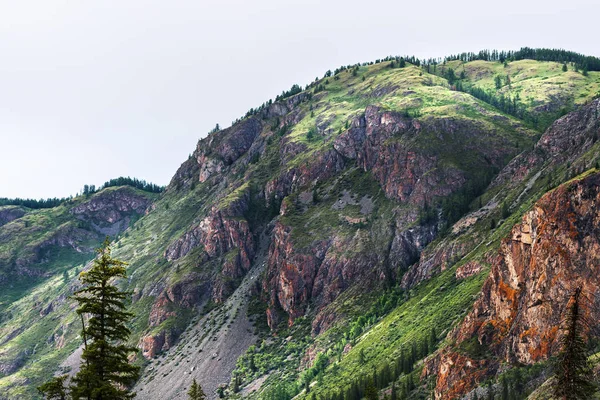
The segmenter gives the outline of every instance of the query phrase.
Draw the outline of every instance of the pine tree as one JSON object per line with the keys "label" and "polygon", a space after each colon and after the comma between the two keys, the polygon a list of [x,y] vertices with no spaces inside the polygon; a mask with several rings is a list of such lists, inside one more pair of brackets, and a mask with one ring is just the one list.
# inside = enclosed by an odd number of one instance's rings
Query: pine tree
{"label": "pine tree", "polygon": [[593,382],[593,371],[587,357],[586,344],[583,338],[583,327],[581,301],[581,293],[582,289],[579,286],[574,292],[569,301],[564,330],[564,335],[561,340],[561,348],[556,360],[554,368],[554,378],[553,392],[556,399],[569,400],[589,399],[595,390],[595,386]]}
{"label": "pine tree", "polygon": [[496,89],[500,89],[502,86],[502,81],[501,77],[497,75],[495,78],[495,85]]}
{"label": "pine tree", "polygon": [[374,383],[373,382],[369,382],[369,383],[366,387],[365,391],[365,395],[364,397],[368,400],[378,400],[379,398],[377,390]]}
{"label": "pine tree", "polygon": [[67,390],[65,386],[65,382],[67,378],[67,374],[59,377],[55,377],[50,380],[37,388],[40,393],[45,399],[50,400],[67,400]]}
{"label": "pine tree", "polygon": [[365,364],[366,362],[366,358],[365,354],[364,349],[361,348],[359,352],[359,360],[360,364]]}
{"label": "pine tree", "polygon": [[[108,400],[132,399],[135,395],[127,388],[138,379],[139,367],[129,364],[128,355],[138,349],[124,345],[131,332],[124,324],[133,317],[131,313],[125,311],[125,299],[129,294],[114,286],[114,278],[126,278],[125,263],[112,257],[109,239],[107,238],[102,247],[98,250],[99,256],[89,271],[81,273],[80,278],[85,287],[76,292],[73,297],[79,304],[77,311],[81,318],[83,326],[82,333],[84,344],[81,369],[73,379],[71,389],[73,399]],[[84,316],[89,316],[86,327]]]}
{"label": "pine tree", "polygon": [[437,333],[435,329],[435,327],[432,327],[430,331],[429,340],[429,345],[430,351],[433,351],[434,350],[437,343]]}
{"label": "pine tree", "polygon": [[452,85],[454,84],[456,80],[456,76],[454,70],[451,68],[449,68],[446,74],[446,77],[450,85]]}
{"label": "pine tree", "polygon": [[502,219],[505,219],[509,217],[510,215],[510,211],[507,202],[505,202],[502,204],[501,211],[501,215]]}
{"label": "pine tree", "polygon": [[563,63],[562,70],[563,72],[567,72],[568,68],[566,63],[567,62]]}
{"label": "pine tree", "polygon": [[187,394],[188,394],[188,399],[191,400],[205,400],[206,396],[203,390],[200,385],[199,385],[195,379],[194,378],[191,386]]}
{"label": "pine tree", "polygon": [[509,388],[508,383],[505,377],[502,377],[501,381],[502,391],[501,396],[502,400],[509,400]]}

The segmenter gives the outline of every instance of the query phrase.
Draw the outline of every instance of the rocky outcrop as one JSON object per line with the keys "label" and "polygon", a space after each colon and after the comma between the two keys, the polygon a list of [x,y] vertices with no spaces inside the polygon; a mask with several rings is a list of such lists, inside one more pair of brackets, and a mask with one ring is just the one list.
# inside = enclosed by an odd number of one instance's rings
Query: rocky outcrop
{"label": "rocky outcrop", "polygon": [[[594,159],[583,157],[586,162],[576,161],[592,147],[600,134],[600,99],[596,100],[557,120],[541,137],[533,149],[523,152],[507,164],[492,182],[488,190],[493,191],[498,187],[502,187],[502,194],[520,185],[524,188],[512,206],[517,205],[527,197],[527,193],[538,180],[545,179],[548,190],[563,179],[559,174],[552,175],[547,172],[558,166],[572,164],[570,174],[577,173],[593,166]],[[446,269],[478,245],[483,238],[469,229],[480,218],[493,211],[502,197],[498,196],[481,209],[468,215],[453,226],[453,237],[447,238],[422,254],[418,263],[411,267],[402,280],[402,286],[406,288],[412,287],[437,273]],[[461,236],[467,233],[478,240],[462,241]]]}
{"label": "rocky outcrop", "polygon": [[[284,171],[278,177],[266,183],[264,191],[265,195],[265,200],[268,204],[274,200],[281,200],[297,189],[323,181],[325,181],[343,170],[346,166],[342,157],[339,153],[333,150],[316,153],[311,160],[297,167],[293,167]],[[287,156],[282,155],[283,159]]]}
{"label": "rocky outcrop", "polygon": [[181,323],[173,323],[166,327],[160,325],[169,319],[178,319],[186,323],[184,318],[180,315],[183,309],[193,310],[203,304],[210,297],[210,283],[206,275],[194,273],[187,276],[182,280],[163,289],[154,301],[148,316],[148,327],[151,332],[141,337],[138,345],[142,352],[143,356],[148,359],[153,357],[159,353],[167,350],[174,345],[185,326]]}
{"label": "rocky outcrop", "polygon": [[402,276],[401,286],[404,288],[410,288],[425,280],[430,278],[439,271],[443,271],[452,266],[456,261],[460,259],[473,244],[469,243],[448,241],[444,242],[432,249],[427,250],[421,254],[419,260]]}
{"label": "rocky outcrop", "polygon": [[213,207],[207,216],[186,232],[166,249],[164,255],[170,261],[177,260],[185,256],[194,249],[201,246],[202,254],[198,259],[200,263],[213,258],[224,255],[232,251],[236,252],[235,256],[231,255],[230,261],[236,261],[225,269],[229,272],[235,274],[234,277],[239,277],[244,272],[248,270],[255,251],[254,239],[248,222],[244,217],[244,213],[247,209],[249,200],[249,193],[245,192],[222,208],[217,206]]}
{"label": "rocky outcrop", "polygon": [[206,138],[201,140],[198,145],[195,155],[199,168],[199,181],[204,182],[214,175],[220,173],[249,150],[255,139],[260,133],[262,129],[262,124],[258,118],[250,117],[235,125],[222,131],[211,134]]}
{"label": "rocky outcrop", "polygon": [[[450,339],[457,344],[443,351],[425,372],[437,375],[436,399],[454,399],[465,393],[478,384],[485,377],[495,373],[500,363],[519,364],[530,364],[546,359],[556,352],[561,333],[559,329],[570,295],[579,286],[589,299],[596,299],[600,288],[600,211],[597,206],[600,202],[600,174],[595,174],[582,180],[566,184],[545,195],[503,241],[499,252],[493,261],[491,272],[483,287],[479,298],[461,325],[450,334]],[[484,362],[464,349],[461,345],[470,341],[490,354]],[[600,318],[597,305],[589,304],[586,310],[592,320]]]}
{"label": "rocky outcrop", "polygon": [[269,325],[274,328],[280,321],[277,320],[277,313],[272,309],[279,306],[288,314],[290,324],[297,317],[304,313],[306,305],[311,298],[316,275],[330,245],[330,241],[320,241],[312,245],[310,250],[301,252],[295,248],[290,237],[291,229],[278,222],[273,230],[273,240],[269,252],[267,276],[263,283],[263,288],[269,295],[271,299],[271,310],[267,313]]}
{"label": "rocky outcrop", "polygon": [[[308,247],[302,248],[296,245],[291,233],[292,229],[279,222],[274,228],[273,239],[269,252],[267,275],[263,283],[264,290],[268,293],[270,301],[268,320],[270,326],[275,327],[280,321],[281,316],[278,310],[285,312],[289,324],[293,323],[294,319],[305,314],[310,304],[317,313],[313,324],[313,333],[317,334],[331,326],[338,316],[322,310],[343,292],[356,284],[364,288],[371,288],[396,279],[398,272],[406,268],[416,260],[421,250],[435,237],[436,227],[424,226],[398,229],[392,224],[376,224],[370,229],[358,230],[353,236],[333,235],[330,239],[313,241]],[[399,217],[396,221],[399,226],[404,226]]]}
{"label": "rocky outcrop", "polygon": [[116,189],[110,188],[106,189],[93,196],[91,199],[73,207],[70,212],[79,219],[90,223],[93,229],[103,235],[115,235],[125,230],[129,225],[131,218],[134,214],[143,215],[146,211],[152,202],[151,199],[129,187],[121,187]]}
{"label": "rocky outcrop", "polygon": [[[590,149],[597,140],[600,133],[600,99],[596,99],[559,119],[552,124],[542,136],[531,151],[527,151],[514,158],[493,181],[491,187],[506,185],[511,186],[523,181],[526,177],[530,176],[533,171],[538,170],[543,166],[547,168],[553,166],[573,162]],[[586,168],[592,165],[577,165],[578,168]]]}
{"label": "rocky outcrop", "polygon": [[[14,277],[40,277],[47,276],[46,264],[56,257],[57,249],[62,248],[76,253],[93,255],[94,250],[106,235],[115,236],[128,228],[133,217],[143,215],[152,203],[151,197],[130,187],[111,187],[94,194],[85,199],[79,198],[65,202],[59,207],[49,210],[36,210],[35,214],[26,213],[21,207],[0,207],[0,217],[4,221],[12,220],[8,224],[0,224],[0,243],[9,244],[6,251],[0,253],[0,272],[7,272],[0,275],[0,281]],[[20,235],[14,235],[18,230]],[[35,217],[40,214],[44,217]]]}
{"label": "rocky outcrop", "polygon": [[480,140],[486,128],[469,120],[454,118],[439,118],[413,119],[396,112],[384,111],[375,106],[368,106],[363,116],[354,119],[350,128],[335,140],[334,148],[344,156],[353,159],[364,169],[372,172],[375,178],[380,184],[388,197],[403,202],[407,202],[420,206],[433,203],[436,198],[445,197],[461,187],[466,181],[467,175],[457,166],[450,163],[443,163],[439,156],[445,151],[431,151],[432,145],[427,137],[432,137],[437,140],[453,143],[456,152],[472,149],[481,158],[480,162],[487,167],[503,167],[505,157],[514,151],[509,145],[501,146],[493,149],[475,145],[472,141]]}
{"label": "rocky outcrop", "polygon": [[16,206],[5,206],[0,208],[0,226],[2,226],[25,215],[25,211],[23,208]]}

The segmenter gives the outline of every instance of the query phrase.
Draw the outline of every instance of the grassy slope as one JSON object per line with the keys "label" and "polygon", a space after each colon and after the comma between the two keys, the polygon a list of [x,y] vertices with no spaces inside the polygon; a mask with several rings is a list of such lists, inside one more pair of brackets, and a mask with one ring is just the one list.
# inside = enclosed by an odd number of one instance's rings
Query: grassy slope
{"label": "grassy slope", "polygon": [[[441,74],[447,68],[453,68],[458,76],[464,71],[468,82],[494,93],[501,94],[512,98],[518,95],[530,112],[538,113],[540,117],[541,127],[546,127],[557,118],[572,110],[575,106],[585,104],[600,94],[600,72],[593,71],[588,73],[587,77],[580,72],[575,72],[570,65],[565,73],[562,64],[555,62],[542,62],[531,60],[522,60],[509,63],[505,66],[497,62],[490,62],[478,60],[467,63],[456,61],[449,62],[444,66],[439,66]],[[496,88],[495,80],[497,76],[501,77],[502,83],[500,89]],[[508,84],[507,75],[511,80]]]}

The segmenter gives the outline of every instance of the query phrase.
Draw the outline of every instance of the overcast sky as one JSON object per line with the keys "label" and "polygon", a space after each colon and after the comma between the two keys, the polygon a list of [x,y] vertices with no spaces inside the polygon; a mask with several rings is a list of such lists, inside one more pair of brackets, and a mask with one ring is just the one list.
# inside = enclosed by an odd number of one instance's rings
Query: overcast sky
{"label": "overcast sky", "polygon": [[422,58],[487,48],[514,49],[524,46],[565,48],[600,57],[597,26],[600,7],[599,0],[507,0],[502,2],[470,1],[357,1],[269,0],[169,1],[0,0],[0,197],[60,197],[77,193],[85,183],[98,185],[116,176],[133,176],[166,185],[175,171],[193,150],[198,139],[215,125],[229,126],[231,121],[296,83],[303,85],[339,65],[372,60],[389,55],[413,54]]}

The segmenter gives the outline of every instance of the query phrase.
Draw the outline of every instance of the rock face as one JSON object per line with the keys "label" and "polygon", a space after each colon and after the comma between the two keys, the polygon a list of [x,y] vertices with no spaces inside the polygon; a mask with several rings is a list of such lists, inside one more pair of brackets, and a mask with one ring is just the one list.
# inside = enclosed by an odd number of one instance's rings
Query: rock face
{"label": "rock face", "polygon": [[0,226],[4,225],[25,215],[25,211],[23,208],[15,206],[7,206],[3,207],[0,207]]}
{"label": "rock face", "polygon": [[[600,289],[600,211],[597,206],[600,201],[600,174],[595,174],[581,180],[566,184],[543,196],[503,241],[498,255],[493,261],[492,270],[473,309],[458,328],[450,334],[450,339],[456,342],[456,346],[442,352],[435,360],[430,362],[424,374],[437,374],[436,399],[455,399],[466,393],[485,377],[494,373],[502,362],[513,364],[530,364],[546,359],[556,352],[561,332],[559,328],[571,293],[580,286],[585,296],[595,300]],[[461,343],[477,340],[476,345],[489,351],[494,357],[484,360],[460,350]],[[587,304],[586,312],[591,320],[600,319],[597,304]]]}
{"label": "rock face", "polygon": [[174,284],[162,290],[155,300],[150,311],[148,319],[148,327],[152,331],[140,339],[139,344],[143,356],[148,359],[152,358],[159,353],[167,350],[175,344],[180,334],[184,327],[175,324],[167,329],[153,329],[160,326],[163,322],[172,317],[177,318],[179,312],[184,309],[192,309],[200,304],[210,296],[209,288],[210,284],[200,277],[192,274],[185,279]]}
{"label": "rock face", "polygon": [[[0,244],[10,244],[7,251],[0,254],[0,282],[10,277],[36,277],[45,276],[44,264],[52,257],[51,252],[57,248],[65,248],[81,254],[93,254],[94,247],[93,243],[100,243],[105,235],[116,235],[126,229],[135,215],[143,215],[152,202],[151,198],[129,187],[106,189],[72,206],[66,202],[57,212],[52,212],[43,218],[36,218],[19,207],[0,207],[0,228]],[[14,235],[15,231],[21,231],[23,235]],[[36,236],[41,232],[45,233],[41,236]]]}
{"label": "rock face", "polygon": [[456,152],[472,149],[485,163],[495,167],[502,167],[506,156],[512,151],[508,146],[493,148],[479,147],[469,141],[482,135],[485,128],[467,120],[448,118],[426,118],[422,120],[408,118],[397,112],[384,111],[375,106],[368,106],[363,116],[354,119],[350,129],[335,140],[334,148],[344,156],[353,159],[366,171],[371,171],[389,198],[422,206],[427,203],[431,204],[435,198],[447,196],[462,186],[466,180],[466,172],[456,164],[443,163],[441,158],[446,150],[435,148],[435,140],[453,142]]}
{"label": "rock face", "polygon": [[220,275],[215,282],[213,293],[213,300],[220,303],[234,288],[231,281],[242,277],[249,269],[256,250],[256,244],[248,222],[244,217],[244,213],[248,210],[249,192],[242,191],[237,198],[228,203],[213,207],[207,216],[201,220],[198,224],[193,226],[167,248],[164,255],[170,261],[175,261],[185,256],[195,249],[200,249],[196,261],[201,264],[218,257],[224,256]]}
{"label": "rock face", "polygon": [[505,185],[511,182],[513,185],[523,180],[535,169],[545,164],[547,166],[558,165],[574,161],[591,148],[598,138],[600,130],[600,99],[596,99],[590,103],[577,109],[554,122],[551,126],[542,136],[532,151],[522,153],[511,161],[496,178],[492,183],[491,187]]}
{"label": "rock face", "polygon": [[128,226],[133,214],[143,215],[151,203],[151,201],[147,196],[137,193],[132,189],[128,187],[122,187],[115,190],[111,188],[105,190],[94,196],[88,201],[82,203],[72,208],[71,213],[79,219],[91,223],[94,230],[105,235],[115,235],[125,230]]}
{"label": "rock face", "polygon": [[[415,226],[419,209],[459,190],[465,183],[468,175],[459,163],[451,164],[432,149],[430,135],[442,141],[452,139],[459,151],[471,151],[471,140],[482,135],[482,127],[466,120],[429,118],[422,120],[408,118],[399,113],[384,111],[374,106],[368,106],[363,115],[354,118],[349,128],[333,140],[333,148],[317,153],[310,162],[300,167],[291,168],[266,185],[265,198],[283,198],[306,187],[310,188],[312,182],[325,181],[343,171],[350,162],[355,162],[362,170],[370,172],[388,199],[397,204],[409,205],[412,211],[397,213],[391,222],[378,221],[375,228],[366,228],[352,237],[334,234],[328,239],[314,241],[307,247],[298,246],[291,237],[292,228],[279,221],[275,228],[269,254],[268,270],[263,286],[270,299],[268,318],[270,326],[274,327],[282,319],[281,310],[286,314],[288,324],[305,313],[310,302],[318,312],[352,285],[376,285],[396,279],[399,272],[418,260],[421,251],[436,237],[438,229],[436,222]],[[484,168],[499,168],[512,150],[510,146],[499,146],[492,149],[481,146],[472,149]],[[333,316],[317,314],[312,330],[316,333],[328,327]],[[361,217],[344,217],[347,224],[362,224],[368,219]],[[289,203],[284,202],[280,213],[287,216]],[[282,146],[295,153],[303,150],[295,146]],[[408,277],[416,282],[423,277]]]}
{"label": "rock face", "polygon": [[249,150],[254,140],[261,131],[262,127],[260,120],[253,118],[249,118],[239,123],[234,125],[226,130],[209,135],[206,139],[199,141],[196,153],[197,162],[200,167],[199,181],[204,182],[214,175],[222,172],[224,168],[230,165]]}
{"label": "rock face", "polygon": [[[427,249],[421,256],[419,260],[402,278],[402,287],[407,288],[412,287],[440,271],[444,270],[469,252],[480,242],[476,240],[465,241],[460,238],[478,219],[493,211],[502,200],[502,194],[520,185],[525,187],[514,203],[518,203],[541,177],[543,172],[562,165],[573,164],[572,168],[576,171],[583,171],[593,166],[594,160],[584,156],[594,144],[600,134],[600,98],[585,105],[557,120],[546,131],[532,149],[519,154],[505,166],[491,183],[487,190],[492,191],[502,188],[501,193],[480,209],[466,216],[453,226],[453,235],[435,246]],[[552,180],[552,176],[546,175],[545,180],[549,189],[561,182]]]}

